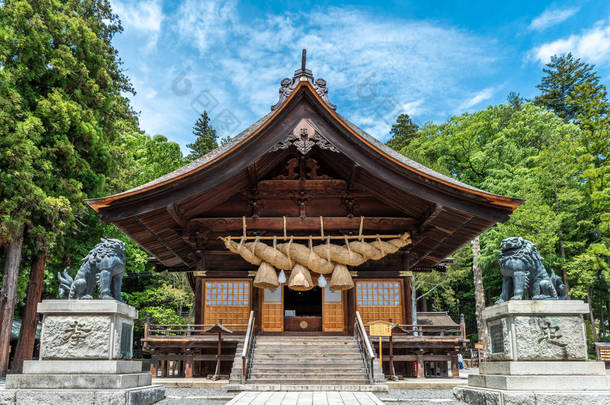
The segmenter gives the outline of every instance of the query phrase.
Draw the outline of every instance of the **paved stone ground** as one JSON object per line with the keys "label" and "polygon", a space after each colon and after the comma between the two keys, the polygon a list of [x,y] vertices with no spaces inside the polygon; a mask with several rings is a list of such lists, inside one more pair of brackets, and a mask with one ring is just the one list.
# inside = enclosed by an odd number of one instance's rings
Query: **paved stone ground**
{"label": "paved stone ground", "polygon": [[[438,404],[457,405],[458,403],[453,400],[452,391],[448,390],[391,390],[386,393],[377,393],[376,395],[384,404],[393,405],[433,405]],[[219,405],[228,403],[237,393],[228,393],[222,390],[214,389],[166,388],[166,399],[158,403],[160,405],[177,405],[181,404],[192,405]]]}

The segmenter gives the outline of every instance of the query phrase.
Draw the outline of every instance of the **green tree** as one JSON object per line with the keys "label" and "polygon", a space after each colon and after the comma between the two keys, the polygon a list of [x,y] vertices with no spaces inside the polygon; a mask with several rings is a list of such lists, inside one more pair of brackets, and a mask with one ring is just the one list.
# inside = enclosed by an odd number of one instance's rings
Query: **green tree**
{"label": "green tree", "polygon": [[[523,101],[506,105],[491,106],[479,112],[452,117],[445,123],[438,125],[427,123],[421,128],[418,136],[410,141],[408,148],[404,148],[400,151],[415,160],[433,162],[457,179],[495,193],[523,197],[526,201],[506,223],[494,226],[480,237],[481,257],[474,257],[470,245],[455,253],[458,260],[449,267],[449,281],[442,292],[430,294],[433,308],[444,306],[457,316],[460,308],[452,305],[453,301],[474,311],[473,260],[481,265],[486,302],[495,302],[501,290],[501,277],[497,262],[500,241],[506,237],[520,235],[536,243],[549,268],[562,269],[561,239],[567,258],[580,254],[586,248],[582,238],[592,230],[587,221],[591,212],[587,210],[571,141],[579,138],[580,131],[577,126],[566,123],[552,112]],[[476,330],[472,315],[466,314],[469,330]],[[466,281],[450,276],[455,272],[462,275],[470,274]],[[578,276],[567,272],[572,281],[578,283]],[[442,296],[454,298],[444,303]]]}
{"label": "green tree", "polygon": [[[592,230],[589,234],[587,250],[576,257],[571,265],[571,274],[579,274],[580,283],[576,284],[574,293],[581,298],[586,297],[592,301],[596,316],[599,320],[600,336],[606,339],[610,338],[607,322],[610,315],[610,166],[607,161],[610,148],[610,127],[609,106],[604,96],[605,88],[599,93],[590,83],[584,83],[577,86],[569,101],[575,105],[578,112],[573,120],[581,127],[580,136],[575,139],[573,144],[591,215],[588,219]],[[594,327],[593,334],[597,335]]]}
{"label": "green tree", "polygon": [[[23,248],[13,252],[6,257],[19,257],[26,265],[36,262],[67,235],[77,231],[81,223],[87,223],[92,214],[84,205],[84,198],[102,195],[109,181],[118,174],[115,156],[121,153],[117,148],[123,126],[137,127],[137,120],[123,94],[132,90],[120,67],[116,51],[111,44],[112,37],[121,30],[117,16],[112,14],[108,0],[79,1],[35,0],[31,1],[5,1],[0,6],[0,65],[2,69],[0,85],[3,107],[0,174],[3,183],[0,207],[0,239],[10,250],[21,229],[23,236]],[[12,292],[2,305],[2,320],[9,326],[13,320],[15,296]],[[6,372],[5,354],[8,342],[3,335],[0,339],[0,376]],[[14,291],[15,271],[10,271],[3,279],[3,291]],[[37,297],[28,297],[28,307],[36,306]],[[21,336],[34,334],[22,328]]]}
{"label": "green tree", "polygon": [[408,114],[404,113],[399,115],[395,124],[393,124],[390,133],[392,136],[390,140],[388,140],[387,145],[396,150],[399,151],[405,148],[412,140],[418,136],[419,127],[412,120]]}
{"label": "green tree", "polygon": [[572,97],[576,87],[581,84],[586,83],[590,84],[592,92],[603,99],[607,98],[605,89],[599,82],[599,77],[594,70],[594,66],[583,62],[578,58],[574,58],[572,54],[568,53],[567,55],[557,56],[552,56],[550,61],[543,70],[545,74],[537,87],[542,93],[534,99],[535,104],[551,109],[559,116],[567,121],[571,121],[578,113],[577,105],[574,104]]}
{"label": "green tree", "polygon": [[194,142],[186,146],[191,150],[187,158],[192,161],[210,152],[218,147],[216,130],[211,126],[209,117],[206,111],[204,111],[196,122],[193,130],[193,134],[196,138]]}

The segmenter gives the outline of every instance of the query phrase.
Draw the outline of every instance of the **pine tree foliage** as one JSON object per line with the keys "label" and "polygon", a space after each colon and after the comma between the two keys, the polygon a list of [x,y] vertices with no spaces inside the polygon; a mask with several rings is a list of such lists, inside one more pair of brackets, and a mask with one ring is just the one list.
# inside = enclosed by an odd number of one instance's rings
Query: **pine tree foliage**
{"label": "pine tree foliage", "polygon": [[204,111],[196,122],[193,131],[193,135],[195,135],[195,141],[187,146],[190,150],[190,152],[187,158],[192,161],[210,152],[218,147],[218,144],[216,130],[211,126],[209,117],[206,111]]}
{"label": "pine tree foliage", "polygon": [[543,70],[544,75],[541,82],[537,87],[542,93],[533,101],[538,105],[543,106],[554,111],[559,116],[567,121],[573,120],[578,112],[576,107],[572,101],[576,87],[584,83],[590,84],[592,93],[605,100],[606,98],[606,88],[599,83],[599,75],[594,71],[594,66],[583,62],[578,58],[573,57],[571,53],[560,56],[554,55]]}
{"label": "pine tree foliage", "polygon": [[390,133],[392,135],[391,139],[386,144],[396,150],[403,150],[414,138],[418,136],[419,127],[412,120],[408,114],[404,113],[399,115],[395,124],[393,124]]}

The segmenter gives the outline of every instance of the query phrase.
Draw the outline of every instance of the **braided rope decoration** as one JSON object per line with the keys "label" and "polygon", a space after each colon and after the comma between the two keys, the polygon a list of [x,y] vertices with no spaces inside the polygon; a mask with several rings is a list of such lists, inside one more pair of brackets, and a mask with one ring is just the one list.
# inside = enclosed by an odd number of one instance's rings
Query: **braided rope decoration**
{"label": "braided rope decoration", "polygon": [[[331,244],[329,237],[324,244],[314,246],[310,237],[309,246],[294,242],[292,238],[286,243],[277,244],[274,237],[272,247],[262,242],[258,238],[253,242],[246,242],[244,237],[238,243],[229,237],[220,237],[227,249],[232,252],[239,255],[249,263],[260,266],[253,285],[260,288],[276,288],[279,284],[274,270],[272,276],[270,270],[274,268],[282,270],[292,271],[288,281],[289,288],[301,291],[313,288],[313,281],[307,270],[320,274],[330,274],[339,268],[341,275],[341,287],[337,284],[335,289],[347,289],[353,287],[353,282],[345,280],[349,274],[346,266],[358,266],[369,260],[379,260],[389,254],[395,253],[412,242],[408,233],[404,233],[399,238],[383,241],[379,237],[371,243],[363,240],[348,241],[346,237],[344,245]],[[340,279],[333,274],[329,287],[333,288],[333,279]]]}

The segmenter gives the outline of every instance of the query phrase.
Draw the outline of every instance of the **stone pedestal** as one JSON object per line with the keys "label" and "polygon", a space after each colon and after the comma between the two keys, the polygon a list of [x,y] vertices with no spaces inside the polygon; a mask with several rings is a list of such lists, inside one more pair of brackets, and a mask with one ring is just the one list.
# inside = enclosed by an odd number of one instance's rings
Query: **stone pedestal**
{"label": "stone pedestal", "polygon": [[90,404],[152,404],[164,398],[164,387],[151,385],[152,379],[150,372],[142,372],[142,362],[132,360],[133,324],[138,312],[129,305],[113,300],[45,300],[38,305],[38,312],[43,314],[43,321],[40,346],[40,360],[24,361],[24,374],[9,374],[6,379],[6,390],[0,390],[0,403],[5,404]]}
{"label": "stone pedestal", "polygon": [[483,313],[488,329],[489,360],[480,364],[480,374],[469,376],[468,387],[454,388],[454,394],[457,399],[468,404],[484,405],[519,404],[610,404],[610,378],[606,376],[604,363],[595,361],[587,361],[586,335],[583,315],[588,313],[588,305],[581,301],[510,301],[486,308]]}

